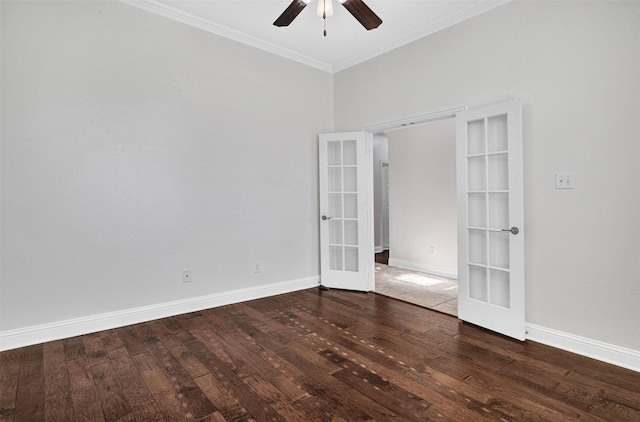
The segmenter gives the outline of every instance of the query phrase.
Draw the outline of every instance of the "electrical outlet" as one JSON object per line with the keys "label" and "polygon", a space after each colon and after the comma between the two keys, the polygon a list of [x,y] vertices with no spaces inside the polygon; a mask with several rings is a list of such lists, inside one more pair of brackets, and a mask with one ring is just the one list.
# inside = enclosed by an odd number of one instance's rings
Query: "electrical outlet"
{"label": "electrical outlet", "polygon": [[187,283],[191,282],[191,270],[183,270],[182,281],[183,283]]}
{"label": "electrical outlet", "polygon": [[255,261],[254,264],[254,273],[261,273],[263,268],[261,262],[259,261]]}
{"label": "electrical outlet", "polygon": [[435,246],[431,246],[430,249],[430,254],[433,255],[435,254]]}

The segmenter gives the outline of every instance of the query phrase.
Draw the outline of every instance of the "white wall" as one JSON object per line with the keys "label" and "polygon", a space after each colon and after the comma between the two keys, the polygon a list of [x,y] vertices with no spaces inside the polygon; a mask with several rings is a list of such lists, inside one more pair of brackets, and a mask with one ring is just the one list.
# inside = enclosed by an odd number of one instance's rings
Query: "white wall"
{"label": "white wall", "polygon": [[[332,131],[333,107],[331,75],[118,2],[2,1],[1,285],[0,330],[4,331],[314,276],[319,275],[317,133]],[[182,269],[192,269],[192,283],[182,284]],[[265,266],[262,274],[252,272],[257,259]]]}
{"label": "white wall", "polygon": [[403,129],[386,132],[389,140],[390,202],[390,244],[389,265],[396,265],[443,275],[453,275],[457,273],[457,227],[455,147],[455,119],[445,119]]}
{"label": "white wall", "polygon": [[373,167],[374,189],[374,232],[375,248],[378,252],[383,250],[382,210],[382,189],[380,161],[388,162],[388,139],[385,134],[378,133],[373,135]]}
{"label": "white wall", "polygon": [[[640,141],[640,2],[516,1],[336,74],[334,82],[336,130],[349,130],[462,105],[476,107],[521,96],[524,106],[524,152],[526,259],[526,321],[531,324],[640,351]],[[576,172],[576,190],[554,190],[555,172]],[[385,101],[373,101],[372,95]]]}

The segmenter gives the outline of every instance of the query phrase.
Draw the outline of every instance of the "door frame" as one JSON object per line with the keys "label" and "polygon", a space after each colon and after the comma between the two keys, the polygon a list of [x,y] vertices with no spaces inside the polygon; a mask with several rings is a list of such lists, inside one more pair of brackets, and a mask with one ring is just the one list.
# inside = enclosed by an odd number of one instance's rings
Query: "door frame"
{"label": "door frame", "polygon": [[[385,246],[385,238],[384,221],[384,217],[383,219],[385,205],[389,208],[389,200],[388,177],[389,165],[388,160],[379,160],[379,175],[381,190],[381,204],[380,208],[382,213],[380,220],[380,227],[381,241],[382,251],[389,249],[388,241]],[[385,190],[384,187],[383,170],[386,166],[387,172],[387,187]],[[387,220],[387,239],[389,236],[389,223]],[[375,209],[374,211],[374,221],[375,219]]]}
{"label": "door frame", "polygon": [[[440,110],[420,115],[381,123],[361,128],[363,131],[373,134],[380,132],[402,129],[413,125],[426,123],[449,118],[455,118],[457,113],[467,110],[467,106],[461,106]],[[374,262],[375,244],[375,240],[370,235],[368,249],[370,252],[372,262]],[[369,283],[372,291],[375,290],[375,271],[371,271]],[[372,220],[375,211],[372,199],[369,203],[369,214]],[[376,164],[373,161],[373,154],[370,154],[371,168]],[[373,185],[373,172],[371,172],[371,176],[370,184]]]}
{"label": "door frame", "polygon": [[[450,109],[438,111],[422,115],[379,124],[366,127],[361,130],[372,133],[391,130],[398,129],[419,123],[425,123],[450,117],[457,118],[458,113],[467,111],[467,107],[463,106]],[[512,99],[502,103],[494,103],[484,106],[478,106],[478,110],[494,106],[506,104],[519,99]],[[526,325],[526,318],[523,322],[525,326],[522,333],[522,338],[518,335],[517,339],[522,340],[526,340],[527,336]],[[368,247],[371,254],[371,260],[374,261],[373,250],[374,252],[374,243],[371,239]],[[375,272],[371,274],[370,286],[375,290]],[[521,102],[518,100],[518,116],[522,117],[522,109]],[[458,130],[460,130],[456,124],[456,148],[458,148],[458,139],[459,135]],[[456,157],[456,171],[459,175],[458,159]],[[460,206],[460,199],[458,194],[457,201],[458,213]],[[520,174],[520,181],[524,184],[524,175]],[[526,312],[526,305],[523,304],[522,312]],[[495,327],[483,325],[493,331]],[[458,260],[461,258],[460,249],[458,249]],[[373,209],[368,211],[372,215]],[[523,220],[519,223],[524,224]],[[458,232],[460,226],[458,223]],[[522,197],[519,201],[523,201]]]}

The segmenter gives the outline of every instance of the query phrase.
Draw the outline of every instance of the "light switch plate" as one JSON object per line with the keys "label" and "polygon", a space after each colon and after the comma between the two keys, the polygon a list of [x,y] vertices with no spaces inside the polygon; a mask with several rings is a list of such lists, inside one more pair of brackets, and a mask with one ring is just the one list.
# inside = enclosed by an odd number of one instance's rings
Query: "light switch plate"
{"label": "light switch plate", "polygon": [[555,189],[575,189],[575,173],[555,173]]}

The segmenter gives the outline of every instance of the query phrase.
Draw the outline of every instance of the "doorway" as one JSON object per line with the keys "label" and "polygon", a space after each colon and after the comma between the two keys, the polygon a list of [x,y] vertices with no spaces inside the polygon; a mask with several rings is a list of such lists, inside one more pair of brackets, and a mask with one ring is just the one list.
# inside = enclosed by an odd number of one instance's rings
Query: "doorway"
{"label": "doorway", "polygon": [[[467,110],[463,108],[447,110],[418,117],[413,123],[426,123],[455,116],[455,162],[456,182],[456,212],[457,254],[456,275],[459,281],[458,318],[519,340],[525,340],[524,225],[522,155],[522,104],[520,98]],[[320,134],[319,138],[321,286],[367,292],[375,291],[374,238],[374,203],[372,146],[374,133],[413,124],[406,119],[402,124],[395,122],[366,127],[359,132]],[[395,258],[393,223],[390,232],[390,265]],[[391,216],[396,215],[391,197]],[[408,157],[423,159],[428,154]],[[390,161],[390,175],[395,166]],[[427,268],[430,274],[436,267]],[[406,207],[411,210],[420,208]]]}
{"label": "doorway", "polygon": [[375,134],[373,142],[374,178],[374,191],[379,199],[374,199],[376,238],[375,292],[449,314],[457,315],[457,240],[455,162],[455,123],[453,118],[435,120],[421,124],[403,126]]}

